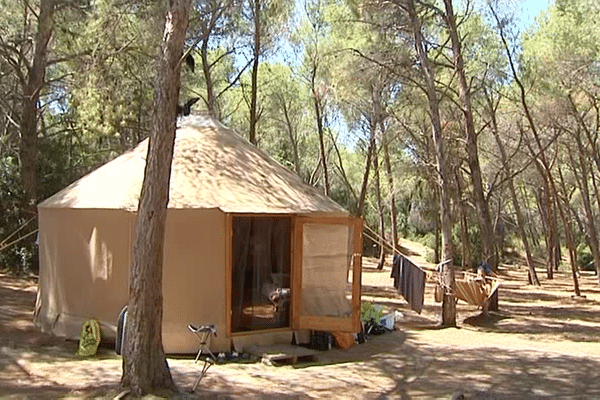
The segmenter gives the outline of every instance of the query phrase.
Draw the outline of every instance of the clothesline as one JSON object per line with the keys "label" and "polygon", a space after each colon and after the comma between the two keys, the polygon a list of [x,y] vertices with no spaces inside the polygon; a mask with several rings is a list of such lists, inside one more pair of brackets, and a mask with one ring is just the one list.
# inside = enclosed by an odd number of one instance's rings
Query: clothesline
{"label": "clothesline", "polygon": [[[445,290],[449,291],[458,299],[460,299],[470,304],[481,306],[498,288],[500,282],[497,276],[487,276],[481,280],[477,278],[477,275],[467,272],[462,272],[462,278],[456,278],[455,283],[456,288],[453,290],[443,282],[439,274],[439,267],[449,262],[451,260],[446,260],[436,265],[436,271],[426,270],[385,240],[366,225],[364,225],[364,232],[365,236],[388,247],[392,251],[408,261],[412,271],[407,277],[400,265],[392,267],[392,278],[394,278],[394,285],[410,304],[412,309],[418,313],[421,311],[423,302],[424,281],[422,281],[418,275],[419,270],[426,274],[426,280],[435,277],[436,284]],[[490,283],[489,287],[484,284],[486,281]]]}
{"label": "clothesline", "polygon": [[[368,225],[364,224],[363,227],[363,231],[364,235],[375,242],[381,243],[396,254],[400,255],[412,262],[413,264],[418,265],[413,259],[396,248],[382,237],[378,234],[373,231]],[[420,267],[424,270],[426,268]],[[426,271],[429,272],[431,271]]]}

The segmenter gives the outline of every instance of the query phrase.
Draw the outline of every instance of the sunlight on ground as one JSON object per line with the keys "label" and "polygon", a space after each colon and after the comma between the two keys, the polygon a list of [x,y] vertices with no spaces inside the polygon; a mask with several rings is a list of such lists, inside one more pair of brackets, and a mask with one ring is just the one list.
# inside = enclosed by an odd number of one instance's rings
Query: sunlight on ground
{"label": "sunlight on ground", "polygon": [[[272,367],[261,363],[214,365],[201,383],[197,396],[204,397],[296,398],[300,399],[319,398],[447,398],[459,391],[471,396],[485,393],[501,398],[537,399],[544,396],[556,398],[600,398],[600,382],[597,378],[600,367],[600,291],[595,275],[583,273],[579,282],[585,298],[573,298],[571,274],[558,272],[552,282],[544,278],[544,271],[539,271],[543,287],[526,286],[526,268],[505,265],[499,272],[503,280],[500,290],[500,311],[486,321],[476,317],[480,312],[477,307],[458,302],[457,328],[439,329],[440,304],[433,301],[433,279],[427,281],[424,310],[420,315],[413,312],[392,286],[389,264],[381,271],[377,271],[375,260],[365,258],[363,272],[363,299],[383,305],[388,312],[397,311],[403,315],[394,332],[372,337],[366,343],[344,351],[336,349],[322,353],[316,365]],[[34,287],[26,281],[0,276],[0,377],[0,396],[11,395],[15,398],[33,394],[38,397],[116,395],[121,375],[121,359],[108,349],[102,349],[100,357],[83,360],[74,355],[77,344],[39,333],[31,324],[31,311],[35,297]],[[192,387],[202,367],[191,359],[169,359],[175,381],[183,391]],[[424,256],[421,246],[413,245],[411,258],[418,263]],[[434,266],[423,263],[430,271]]]}

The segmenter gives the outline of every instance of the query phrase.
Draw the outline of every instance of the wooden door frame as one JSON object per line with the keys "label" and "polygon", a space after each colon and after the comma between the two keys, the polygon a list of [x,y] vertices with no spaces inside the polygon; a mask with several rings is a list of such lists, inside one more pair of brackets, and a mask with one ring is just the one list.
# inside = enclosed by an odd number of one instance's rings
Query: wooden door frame
{"label": "wooden door frame", "polygon": [[[316,316],[302,316],[303,323],[308,323],[312,330],[360,332],[361,283],[362,263],[362,240],[363,219],[353,217],[315,217],[293,214],[259,214],[237,213],[225,213],[225,230],[226,234],[225,255],[225,304],[226,338],[272,332],[282,332],[300,329],[300,304],[299,297],[302,284],[302,256],[303,248],[302,225],[307,222],[327,225],[334,224],[354,225],[354,247],[352,257],[352,264],[353,282],[359,282],[352,287],[352,319],[343,321],[338,317]],[[232,285],[233,263],[233,217],[244,217],[265,218],[282,217],[291,219],[290,258],[291,299],[290,316],[290,327],[241,332],[232,332]]]}
{"label": "wooden door frame", "polygon": [[[292,327],[296,330],[306,329],[328,331],[360,332],[361,283],[362,265],[362,234],[363,220],[355,217],[318,217],[300,216],[295,219],[294,230],[294,245],[292,279]],[[352,319],[326,316],[312,316],[300,315],[301,304],[303,247],[303,225],[307,223],[313,224],[354,226],[354,231],[352,258],[352,274],[353,278],[352,295]]]}
{"label": "wooden door frame", "polygon": [[[225,228],[226,235],[225,254],[225,304],[226,338],[273,332],[282,332],[291,331],[292,320],[290,315],[290,327],[265,329],[253,331],[236,332],[232,332],[232,287],[233,265],[233,218],[238,217],[265,218],[289,218],[291,222],[290,227],[290,279],[293,279],[294,261],[293,257],[294,251],[293,241],[294,229],[294,221],[296,216],[293,214],[241,213],[226,213]],[[291,288],[294,283],[290,283]]]}

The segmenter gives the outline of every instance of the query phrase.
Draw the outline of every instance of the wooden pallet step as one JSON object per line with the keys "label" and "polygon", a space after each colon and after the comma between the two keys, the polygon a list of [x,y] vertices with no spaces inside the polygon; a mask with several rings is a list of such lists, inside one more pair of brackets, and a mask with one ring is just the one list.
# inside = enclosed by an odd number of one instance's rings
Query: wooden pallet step
{"label": "wooden pallet step", "polygon": [[288,345],[273,345],[271,346],[254,346],[249,349],[250,353],[262,358],[264,363],[275,365],[292,365],[301,362],[313,362],[317,360],[317,352],[313,350],[298,346]]}

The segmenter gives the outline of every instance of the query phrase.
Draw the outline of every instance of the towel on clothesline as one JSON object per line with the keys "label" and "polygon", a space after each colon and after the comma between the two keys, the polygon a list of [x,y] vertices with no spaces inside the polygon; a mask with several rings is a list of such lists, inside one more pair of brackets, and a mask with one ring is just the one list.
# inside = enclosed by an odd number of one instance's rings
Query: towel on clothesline
{"label": "towel on clothesline", "polygon": [[394,255],[391,276],[394,280],[394,286],[398,291],[406,300],[414,311],[420,314],[423,308],[426,277],[426,272],[407,258],[402,255]]}

